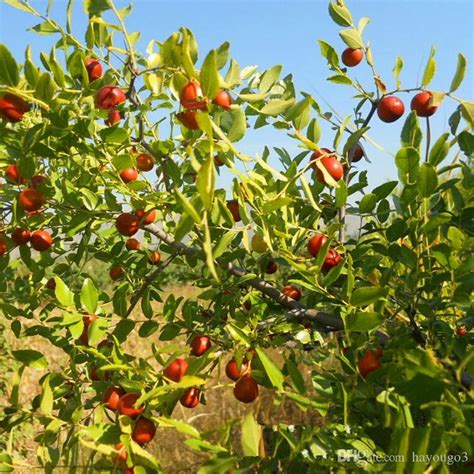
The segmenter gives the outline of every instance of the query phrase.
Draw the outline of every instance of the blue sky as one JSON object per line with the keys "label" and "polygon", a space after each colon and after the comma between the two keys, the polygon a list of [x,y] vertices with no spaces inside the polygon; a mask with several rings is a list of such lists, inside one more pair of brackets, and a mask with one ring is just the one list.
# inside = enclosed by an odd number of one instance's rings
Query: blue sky
{"label": "blue sky", "polygon": [[[351,89],[326,82],[329,73],[320,54],[316,39],[325,39],[341,52],[345,47],[338,35],[339,27],[330,20],[327,11],[327,1],[272,0],[248,1],[151,1],[136,0],[134,12],[127,20],[129,31],[141,31],[140,46],[144,49],[150,39],[162,40],[182,26],[189,26],[197,36],[202,56],[226,40],[231,41],[231,54],[241,66],[256,65],[264,69],[276,64],[283,64],[285,73],[292,72],[298,90],[304,90],[314,95],[324,110],[328,110],[324,100],[344,115],[351,113]],[[448,88],[455,70],[458,52],[463,52],[468,60],[468,75],[456,95],[472,101],[474,87],[471,69],[474,53],[473,25],[474,21],[474,2],[467,0],[416,0],[346,1],[355,19],[365,16],[372,18],[363,38],[371,41],[377,69],[390,89],[394,88],[392,70],[396,56],[401,54],[406,64],[401,75],[403,87],[417,86],[432,44],[436,47],[437,73],[430,87],[434,91]],[[35,56],[42,50],[49,50],[53,42],[53,36],[41,36],[25,30],[39,22],[34,18],[2,3],[0,7],[0,41],[6,44],[21,62],[27,44],[32,44]],[[248,134],[238,147],[251,155],[262,149],[264,144],[271,146],[286,146],[291,153],[297,153],[294,143],[283,134],[268,127]],[[370,169],[369,183],[375,185],[397,175],[392,156],[369,145],[367,149],[373,164],[363,163],[358,167]],[[374,118],[370,134],[387,150],[393,153],[397,150],[403,119],[393,124],[385,124]],[[456,105],[449,99],[443,105],[432,120],[432,130],[435,137],[447,128],[447,120]],[[81,0],[77,0],[74,15],[74,32],[82,38],[86,22]],[[370,78],[368,66],[362,65],[353,69],[353,75],[366,85]],[[52,17],[62,19],[67,2],[63,0],[54,4]],[[324,129],[320,145],[330,147],[333,138],[330,130]],[[407,110],[412,95],[401,94]],[[47,1],[33,2],[36,7],[44,9]],[[118,0],[115,4],[122,6],[128,3]]]}

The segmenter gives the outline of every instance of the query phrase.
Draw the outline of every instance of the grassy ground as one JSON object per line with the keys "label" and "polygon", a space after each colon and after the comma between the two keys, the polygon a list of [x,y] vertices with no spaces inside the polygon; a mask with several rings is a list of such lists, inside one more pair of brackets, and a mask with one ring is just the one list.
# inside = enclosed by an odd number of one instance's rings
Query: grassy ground
{"label": "grassy ground", "polygon": [[[206,391],[207,404],[191,410],[185,408],[178,404],[172,416],[186,421],[196,427],[199,431],[210,433],[210,439],[217,439],[217,429],[225,424],[229,424],[250,411],[255,411],[259,421],[271,426],[278,423],[297,424],[319,424],[323,421],[317,414],[309,412],[303,413],[288,401],[277,406],[273,404],[271,391],[262,388],[259,400],[249,406],[236,401],[232,392],[232,386],[223,372],[223,365],[220,370],[216,370],[213,377],[205,387],[216,387]],[[153,442],[146,448],[159,459],[167,473],[183,473],[195,472],[205,458],[184,445],[185,437],[173,429],[159,428]],[[23,339],[16,339],[9,329],[5,331],[6,344],[13,349],[27,348],[39,351],[47,357],[51,369],[56,371],[68,363],[68,357],[61,351],[49,344],[45,339],[38,337]],[[19,454],[31,465],[38,465],[36,458],[35,428],[30,425],[15,433],[15,451]],[[20,401],[23,406],[29,407],[33,398],[40,392],[39,380],[45,371],[26,368],[20,386]],[[156,343],[158,338],[145,339],[150,343],[145,343],[134,331],[128,338],[123,348],[128,353],[145,358],[151,355],[151,340]],[[169,287],[163,296],[164,301],[170,292],[176,297],[183,296],[187,298],[194,297],[201,291],[194,287],[187,285]],[[240,453],[240,439],[239,424],[235,423],[231,431],[231,439],[236,452]],[[137,309],[131,317],[137,319],[144,319]],[[0,406],[6,404],[6,396],[2,398],[0,385]],[[32,468],[18,469],[14,472],[32,472]],[[275,359],[280,358],[276,350],[272,355]],[[185,342],[184,338],[181,342],[184,347]],[[58,468],[55,472],[62,472]]]}

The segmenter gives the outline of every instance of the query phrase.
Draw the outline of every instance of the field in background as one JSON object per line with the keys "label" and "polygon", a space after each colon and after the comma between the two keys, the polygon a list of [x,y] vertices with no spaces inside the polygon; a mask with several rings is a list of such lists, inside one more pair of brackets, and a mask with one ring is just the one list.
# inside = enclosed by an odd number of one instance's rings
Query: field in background
{"label": "field in background", "polygon": [[[225,425],[229,428],[230,438],[236,452],[240,454],[240,430],[236,419],[255,409],[258,421],[268,427],[280,423],[313,425],[322,423],[323,419],[317,413],[310,411],[303,413],[291,401],[286,400],[278,406],[274,406],[272,391],[261,388],[260,396],[256,402],[250,405],[243,404],[235,400],[232,391],[233,386],[224,374],[225,363],[218,366],[206,386],[206,404],[191,410],[183,407],[178,403],[172,416],[186,421],[205,433],[209,433],[210,439],[216,441],[223,433],[216,431]],[[205,459],[203,454],[195,452],[184,444],[185,436],[170,428],[159,428],[154,440],[147,449],[159,459],[167,473],[194,472]],[[66,367],[70,363],[64,353],[50,344],[45,339],[38,337],[30,338],[26,341],[18,340],[8,328],[4,335],[7,347],[13,350],[27,348],[39,351],[45,355],[49,362],[51,369],[61,371],[61,367]],[[141,339],[135,330],[129,336],[123,347],[125,352],[146,359],[159,370],[159,365],[152,356],[150,348],[152,342],[160,346],[168,345],[170,341],[162,342],[158,340],[159,331],[146,339]],[[15,451],[21,454],[30,465],[38,466],[36,459],[35,428],[27,423],[20,432],[15,431]],[[22,378],[20,389],[20,401],[25,407],[29,407],[33,398],[40,393],[39,380],[45,371],[26,368]],[[202,290],[189,284],[169,286],[163,294],[163,301],[170,294],[187,298],[196,297]],[[138,308],[130,316],[134,319],[143,319]],[[5,405],[5,397],[3,396],[0,377],[0,406]],[[0,366],[11,367],[12,362],[2,357],[3,361]],[[312,367],[306,367],[302,370],[308,377]],[[87,453],[83,451],[81,464],[86,462]],[[279,354],[275,350],[272,355],[274,359],[279,360]],[[183,336],[178,342],[184,346],[187,342]],[[14,472],[32,472],[31,467]],[[69,471],[56,469],[58,473]],[[43,472],[40,467],[37,472]]]}

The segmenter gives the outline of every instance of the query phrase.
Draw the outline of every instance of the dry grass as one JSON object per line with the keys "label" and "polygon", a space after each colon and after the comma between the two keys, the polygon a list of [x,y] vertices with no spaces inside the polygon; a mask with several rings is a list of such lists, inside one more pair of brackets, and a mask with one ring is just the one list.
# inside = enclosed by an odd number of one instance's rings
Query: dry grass
{"label": "dry grass", "polygon": [[[208,433],[211,441],[218,441],[218,428],[241,417],[250,411],[255,411],[258,420],[266,425],[274,425],[278,423],[299,424],[299,423],[317,425],[322,423],[321,417],[313,412],[302,413],[291,401],[285,401],[278,406],[274,405],[271,391],[262,388],[258,401],[250,405],[244,405],[233,398],[232,388],[221,369],[215,371],[213,378],[206,385],[206,405],[200,405],[194,409],[187,409],[178,404],[174,410],[173,417],[184,420],[203,432]],[[185,436],[170,428],[159,428],[156,437],[147,449],[158,458],[167,473],[184,473],[195,472],[200,464],[206,459],[203,454],[195,452],[184,444]],[[68,356],[39,336],[26,339],[16,339],[11,332],[7,330],[7,339],[13,349],[27,348],[39,351],[47,357],[51,370],[59,370],[69,363]],[[22,406],[29,407],[33,398],[40,393],[39,379],[44,375],[45,371],[26,368],[22,377],[20,400]],[[36,456],[37,445],[34,441],[34,430],[25,430],[17,435],[16,450],[30,465],[37,465]],[[135,330],[128,338],[123,348],[126,352],[145,359],[151,356],[150,344],[145,344]],[[176,297],[195,298],[201,289],[190,286],[169,287],[163,295],[164,300],[170,293]],[[240,454],[240,432],[237,422],[231,432],[232,445],[236,452]],[[137,309],[131,318],[144,319]],[[32,472],[30,468],[17,470],[15,472]],[[271,355],[278,360],[280,355],[276,351]],[[0,399],[0,404],[4,406],[5,400]],[[156,342],[158,337],[150,336]],[[180,342],[185,345],[184,337]],[[61,472],[58,468],[55,472]]]}

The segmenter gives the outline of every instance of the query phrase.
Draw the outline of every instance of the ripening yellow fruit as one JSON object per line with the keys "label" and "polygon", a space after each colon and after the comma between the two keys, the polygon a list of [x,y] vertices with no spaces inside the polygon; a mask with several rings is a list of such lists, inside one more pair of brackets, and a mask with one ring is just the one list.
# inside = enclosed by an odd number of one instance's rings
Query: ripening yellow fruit
{"label": "ripening yellow fruit", "polygon": [[258,234],[254,234],[252,238],[251,243],[252,250],[258,253],[263,253],[267,251],[268,250],[268,246],[264,239],[262,235]]}

